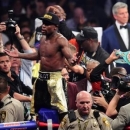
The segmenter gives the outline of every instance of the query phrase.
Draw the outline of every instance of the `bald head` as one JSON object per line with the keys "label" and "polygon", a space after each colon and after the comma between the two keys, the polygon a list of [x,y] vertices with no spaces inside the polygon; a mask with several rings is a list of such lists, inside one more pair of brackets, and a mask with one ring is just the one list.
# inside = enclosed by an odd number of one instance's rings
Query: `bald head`
{"label": "bald head", "polygon": [[101,63],[97,61],[92,59],[93,60],[89,60],[87,63],[87,65],[93,65],[94,63],[95,67]]}
{"label": "bald head", "polygon": [[87,62],[86,69],[86,76],[89,81],[90,79],[90,75],[94,68],[98,66],[100,63],[98,61],[94,60],[91,60]]}
{"label": "bald head", "polygon": [[92,100],[92,98],[91,94],[86,91],[81,91],[77,94],[76,98],[76,102],[83,98],[83,97],[90,98],[88,99]]}
{"label": "bald head", "polygon": [[85,116],[89,115],[90,111],[91,111],[92,103],[92,99],[91,94],[86,91],[80,91],[77,95],[76,100],[76,104],[78,111],[81,116]]}

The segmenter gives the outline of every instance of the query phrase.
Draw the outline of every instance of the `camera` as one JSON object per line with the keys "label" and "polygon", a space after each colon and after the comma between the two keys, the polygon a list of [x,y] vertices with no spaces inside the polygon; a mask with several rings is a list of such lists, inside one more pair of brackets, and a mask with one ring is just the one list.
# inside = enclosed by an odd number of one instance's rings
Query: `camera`
{"label": "camera", "polygon": [[115,89],[118,89],[122,92],[126,92],[130,91],[130,85],[127,83],[130,83],[130,75],[126,75],[121,77],[117,76],[113,76],[111,84],[111,87]]}
{"label": "camera", "polygon": [[13,10],[8,10],[8,17],[9,17],[8,21],[5,22],[6,24],[7,31],[12,34],[13,33],[15,33],[16,29],[15,27],[16,23],[17,22],[13,20]]}
{"label": "camera", "polygon": [[[101,92],[104,97],[107,103],[109,103],[113,97],[115,95],[116,91],[110,88],[110,82],[109,82],[105,80],[101,80],[101,88],[103,88],[99,91],[94,91],[93,96],[101,97],[100,96],[100,94]],[[93,104],[92,107],[94,109],[96,109],[100,111],[105,112],[105,109],[103,107],[96,104]]]}

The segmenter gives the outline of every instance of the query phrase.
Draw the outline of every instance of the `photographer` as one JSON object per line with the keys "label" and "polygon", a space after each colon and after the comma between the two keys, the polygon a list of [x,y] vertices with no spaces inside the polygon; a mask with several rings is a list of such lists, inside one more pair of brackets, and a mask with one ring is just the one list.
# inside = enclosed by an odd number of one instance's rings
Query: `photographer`
{"label": "photographer", "polygon": [[[105,112],[108,106],[108,104],[114,94],[112,90],[110,88],[108,84],[107,86],[108,82],[106,85],[103,81],[104,81],[101,77],[101,75],[103,72],[108,66],[110,64],[115,60],[118,59],[118,56],[116,56],[116,51],[114,50],[111,54],[105,61],[105,62],[100,64],[95,68],[93,70],[90,75],[90,78],[92,86],[96,91],[94,91],[92,92],[93,96],[93,99],[95,106],[97,105],[100,107],[96,108],[104,112]],[[96,88],[100,88],[101,89],[96,89]]]}
{"label": "photographer", "polygon": [[[130,90],[127,90],[128,83],[123,82],[125,83],[121,84],[117,85],[119,84],[117,83],[114,84],[118,86],[114,86],[117,88],[117,91],[115,95],[111,101],[108,106],[108,108],[106,112],[107,115],[111,117],[114,116],[116,116],[118,113],[121,107],[129,103],[130,103]],[[127,73],[126,70],[122,67],[123,68],[119,67],[117,68],[116,68],[112,71],[113,77],[115,76],[117,76],[121,78],[122,77],[119,73],[118,75],[119,72],[123,74],[124,75],[128,74]],[[120,68],[120,72],[119,70]],[[115,74],[116,71],[116,75]]]}

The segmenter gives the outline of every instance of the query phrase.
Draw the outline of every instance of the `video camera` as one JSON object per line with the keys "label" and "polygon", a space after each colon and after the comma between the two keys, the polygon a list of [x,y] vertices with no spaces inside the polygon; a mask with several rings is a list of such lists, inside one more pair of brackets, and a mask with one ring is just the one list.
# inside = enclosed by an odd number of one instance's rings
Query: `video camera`
{"label": "video camera", "polygon": [[117,76],[113,76],[111,84],[111,87],[115,89],[118,89],[122,92],[126,92],[130,91],[130,85],[127,83],[130,83],[130,75],[124,75],[120,73],[118,73],[122,76],[121,77]]}
{"label": "video camera", "polygon": [[[105,80],[102,80],[101,83],[101,88],[103,88],[99,91],[94,91],[93,96],[97,96],[100,97],[100,92],[101,92],[105,99],[107,103],[109,103],[115,94],[117,92],[115,90],[111,89],[110,84],[111,83]],[[103,112],[105,112],[105,109],[103,107],[96,104],[93,104],[92,108],[95,109],[99,110]]]}
{"label": "video camera", "polygon": [[101,91],[96,91],[93,93],[93,96],[97,96],[100,97],[100,92],[101,92],[104,97],[108,103],[109,103],[115,94],[115,91],[112,90],[110,86],[110,82],[106,81],[107,80],[102,80],[101,83]]}
{"label": "video camera", "polygon": [[8,10],[8,17],[9,17],[8,21],[5,22],[6,24],[7,31],[12,34],[14,34],[16,30],[15,25],[16,25],[16,21],[13,20],[13,10]]}

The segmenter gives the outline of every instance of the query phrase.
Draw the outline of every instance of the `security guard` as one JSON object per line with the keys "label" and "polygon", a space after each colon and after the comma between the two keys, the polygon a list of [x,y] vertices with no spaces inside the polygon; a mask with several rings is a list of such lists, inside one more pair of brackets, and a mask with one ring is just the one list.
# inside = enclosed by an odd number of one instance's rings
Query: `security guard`
{"label": "security guard", "polygon": [[72,114],[72,112],[68,114],[63,118],[62,122],[61,122],[58,130],[91,130],[89,129],[94,130],[112,130],[111,126],[107,120],[107,117],[106,116],[102,114],[97,111],[95,111],[91,109],[92,105],[92,98],[90,94],[88,92],[84,91],[81,91],[77,94],[76,101],[77,110]]}
{"label": "security guard", "polygon": [[0,77],[0,123],[12,122],[23,121],[24,121],[24,110],[23,106],[20,101],[17,100],[13,98],[8,94],[9,90],[9,87],[7,82],[5,78],[4,77]]}

